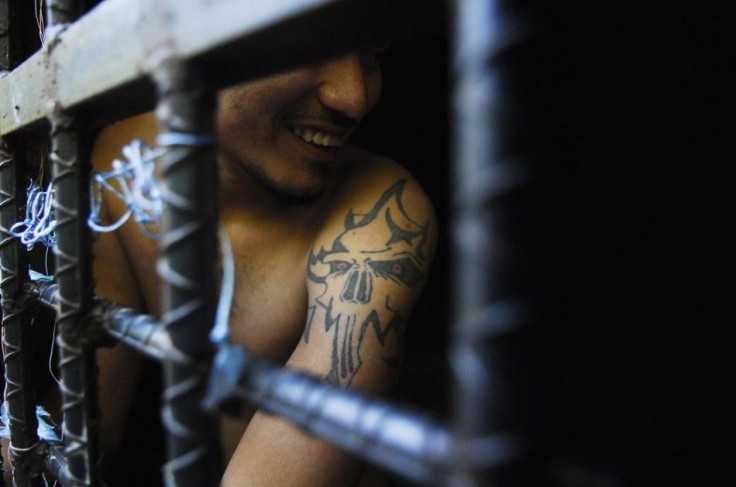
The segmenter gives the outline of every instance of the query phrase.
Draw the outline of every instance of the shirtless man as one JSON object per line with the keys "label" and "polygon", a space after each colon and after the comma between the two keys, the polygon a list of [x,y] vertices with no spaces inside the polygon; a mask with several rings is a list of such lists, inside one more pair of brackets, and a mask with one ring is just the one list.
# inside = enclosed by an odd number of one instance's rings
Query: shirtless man
{"label": "shirtless man", "polygon": [[[389,394],[397,378],[407,317],[424,283],[434,250],[437,229],[431,204],[415,180],[397,163],[354,147],[346,141],[358,122],[374,107],[381,93],[381,72],[376,51],[364,51],[227,89],[219,95],[217,122],[220,181],[220,215],[232,244],[237,275],[230,321],[231,340],[256,353],[269,356],[289,367],[304,370],[337,384],[381,395]],[[260,412],[250,412],[237,419],[221,419],[222,452],[227,466],[222,485],[273,486],[347,486],[359,482],[362,466],[335,448],[310,438],[280,420]],[[116,232],[102,235],[95,247],[97,294],[157,316],[161,313],[155,268],[156,244],[131,221]],[[108,452],[117,448],[141,367],[141,356],[120,345],[99,352],[103,442]],[[157,128],[153,115],[146,114],[104,128],[93,151],[94,168],[105,171],[124,145],[138,137],[153,146]],[[110,197],[102,206],[113,221],[125,211],[122,203]]]}

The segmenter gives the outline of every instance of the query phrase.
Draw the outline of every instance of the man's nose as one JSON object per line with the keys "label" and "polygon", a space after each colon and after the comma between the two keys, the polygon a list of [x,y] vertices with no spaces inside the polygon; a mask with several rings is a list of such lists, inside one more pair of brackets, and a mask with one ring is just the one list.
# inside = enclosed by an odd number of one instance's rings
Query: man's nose
{"label": "man's nose", "polygon": [[[318,94],[320,101],[325,107],[339,112],[348,117],[357,121],[363,118],[372,107],[375,102],[373,98],[377,97],[376,88],[372,85],[376,82],[371,78],[376,75],[372,73],[366,73],[358,55],[350,55],[329,61],[323,65],[321,72],[321,79]],[[380,87],[380,77],[378,81]]]}

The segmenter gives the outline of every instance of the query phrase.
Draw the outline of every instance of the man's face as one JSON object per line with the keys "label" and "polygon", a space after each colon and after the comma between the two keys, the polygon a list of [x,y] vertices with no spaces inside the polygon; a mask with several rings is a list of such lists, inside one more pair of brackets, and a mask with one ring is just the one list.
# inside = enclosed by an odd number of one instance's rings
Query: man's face
{"label": "man's face", "polygon": [[381,89],[381,74],[375,51],[363,54],[352,54],[320,64],[273,76],[231,88],[222,92],[219,98],[218,123],[219,146],[228,170],[243,170],[268,189],[288,198],[305,198],[317,195],[325,188],[327,175],[334,168],[340,149],[357,124],[377,104]]}

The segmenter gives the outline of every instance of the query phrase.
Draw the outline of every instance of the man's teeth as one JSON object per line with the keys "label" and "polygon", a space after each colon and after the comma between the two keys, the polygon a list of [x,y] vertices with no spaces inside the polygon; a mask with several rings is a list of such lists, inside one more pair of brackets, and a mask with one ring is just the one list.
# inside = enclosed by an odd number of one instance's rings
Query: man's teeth
{"label": "man's teeth", "polygon": [[333,135],[307,128],[293,127],[292,132],[300,138],[305,141],[312,144],[324,147],[339,147],[342,143],[342,138]]}

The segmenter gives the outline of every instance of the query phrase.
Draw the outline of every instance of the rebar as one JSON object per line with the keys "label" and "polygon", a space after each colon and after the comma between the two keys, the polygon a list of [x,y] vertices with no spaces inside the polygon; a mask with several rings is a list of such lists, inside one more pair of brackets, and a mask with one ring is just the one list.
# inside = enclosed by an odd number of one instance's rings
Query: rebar
{"label": "rebar", "polygon": [[55,276],[58,287],[57,343],[59,348],[60,386],[62,394],[63,436],[66,446],[64,453],[67,459],[69,485],[96,486],[101,482],[98,442],[98,414],[95,351],[85,339],[86,315],[91,305],[93,292],[91,234],[86,224],[88,215],[89,167],[79,156],[79,138],[70,118],[59,115],[52,121],[51,142],[51,157],[53,173],[54,195],[54,208],[57,217],[55,254],[56,262]]}
{"label": "rebar", "polygon": [[[157,361],[169,361],[176,362],[186,365],[192,362],[189,356],[178,353],[176,349],[172,348],[170,339],[166,330],[155,317],[134,310],[100,297],[95,297],[91,308],[88,313],[89,326],[88,335],[94,343],[102,345],[120,342]],[[39,305],[51,311],[55,311],[58,304],[57,291],[57,285],[49,282],[36,281],[29,284],[26,289],[28,301],[25,305],[30,308]]]}
{"label": "rebar", "polygon": [[25,251],[20,244],[8,231],[13,223],[19,220],[23,205],[17,194],[24,194],[19,185],[18,169],[13,151],[2,141],[0,145],[0,273],[2,277],[0,284],[0,292],[2,296],[2,341],[5,370],[5,387],[4,396],[8,415],[11,440],[10,452],[13,463],[13,473],[14,483],[19,486],[31,485],[32,480],[25,467],[24,458],[39,442],[36,432],[37,424],[32,386],[29,347],[30,316],[17,301],[18,296],[24,282],[28,277],[28,264]]}
{"label": "rebar", "polygon": [[193,140],[212,139],[214,127],[214,94],[203,89],[186,67],[170,59],[164,59],[153,73],[158,88],[159,100],[156,112],[162,132],[159,144],[168,146],[162,169],[163,188],[162,198],[165,203],[157,268],[162,288],[162,324],[166,330],[176,353],[191,357],[192,363],[187,365],[168,360],[164,361],[164,389],[162,417],[167,433],[168,461],[164,468],[164,477],[168,486],[205,486],[219,484],[220,475],[216,422],[201,409],[200,405],[206,389],[207,370],[213,353],[208,337],[215,315],[217,288],[217,213],[216,202],[217,170],[213,142],[201,145]]}

